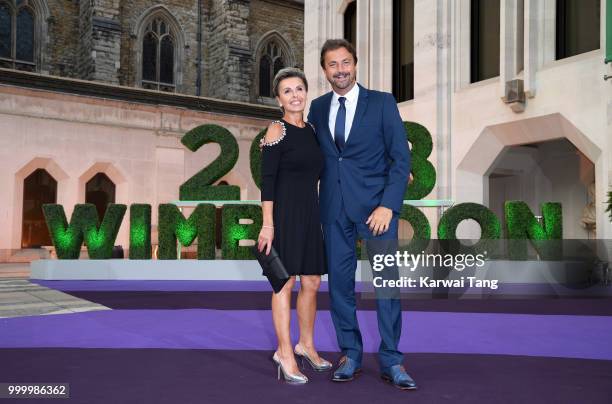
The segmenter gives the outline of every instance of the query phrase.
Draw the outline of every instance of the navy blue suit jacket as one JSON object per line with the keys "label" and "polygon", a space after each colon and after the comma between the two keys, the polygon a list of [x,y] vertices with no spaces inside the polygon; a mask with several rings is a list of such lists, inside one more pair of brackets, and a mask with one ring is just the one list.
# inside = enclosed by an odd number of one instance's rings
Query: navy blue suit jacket
{"label": "navy blue suit jacket", "polygon": [[321,222],[327,224],[335,222],[338,216],[343,202],[348,217],[354,222],[364,222],[376,207],[383,206],[392,209],[395,215],[400,213],[410,171],[410,154],[404,126],[394,98],[391,94],[367,89],[361,86],[355,115],[348,138],[342,153],[338,151],[329,128],[329,113],[333,93],[330,92],[312,101],[307,120],[314,125],[319,143],[325,158],[325,167],[320,180],[320,204]]}

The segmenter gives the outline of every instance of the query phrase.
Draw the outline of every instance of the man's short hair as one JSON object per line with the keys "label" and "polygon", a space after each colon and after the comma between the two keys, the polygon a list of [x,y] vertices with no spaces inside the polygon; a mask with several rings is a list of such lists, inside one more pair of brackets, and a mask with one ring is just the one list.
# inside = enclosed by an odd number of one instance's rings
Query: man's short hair
{"label": "man's short hair", "polygon": [[344,39],[327,39],[321,49],[320,63],[322,68],[325,69],[325,56],[328,51],[332,51],[341,48],[345,48],[348,52],[352,54],[355,64],[357,63],[357,58],[356,51],[353,45],[348,41]]}

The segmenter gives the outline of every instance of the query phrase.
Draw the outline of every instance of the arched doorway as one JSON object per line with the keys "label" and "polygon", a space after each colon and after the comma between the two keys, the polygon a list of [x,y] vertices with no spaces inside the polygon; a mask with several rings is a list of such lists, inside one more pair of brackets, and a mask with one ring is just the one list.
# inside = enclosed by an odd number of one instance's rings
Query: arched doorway
{"label": "arched doorway", "polygon": [[[542,202],[561,201],[563,208],[563,238],[587,238],[587,233],[582,224],[583,211],[590,200],[588,189],[597,177],[597,162],[603,151],[560,113],[540,116],[486,126],[468,150],[457,167],[453,198],[457,201],[481,203],[491,208],[501,219],[505,200],[519,199],[526,201],[535,214],[539,215],[539,206]],[[599,183],[595,190],[596,199],[593,207],[603,207],[603,184]],[[594,213],[598,227],[603,228],[603,223],[607,218],[603,209],[599,208]],[[474,238],[474,227],[469,227],[461,237]]]}
{"label": "arched doorway", "polygon": [[[505,228],[504,202],[510,200],[521,200],[531,207],[538,218],[541,213],[539,208],[542,203],[552,201],[561,203],[563,207],[563,225],[565,237],[579,239],[595,237],[594,219],[594,203],[592,213],[588,211],[589,201],[589,186],[595,187],[595,165],[577,147],[565,138],[561,138],[542,142],[525,143],[520,145],[506,146],[495,160],[485,175],[488,179],[488,206],[500,219]],[[584,216],[589,216],[591,228],[587,228],[583,221],[588,219]]]}
{"label": "arched doorway", "polygon": [[108,204],[111,203],[115,203],[116,186],[112,180],[104,173],[98,173],[86,183],[86,189],[85,202],[88,203],[94,204],[98,213],[99,220],[102,221]]}
{"label": "arched doorway", "polygon": [[23,191],[22,232],[21,248],[36,248],[45,245],[52,245],[50,237],[42,209],[42,205],[48,203],[56,203],[57,199],[57,181],[44,169],[39,168],[24,179]]}

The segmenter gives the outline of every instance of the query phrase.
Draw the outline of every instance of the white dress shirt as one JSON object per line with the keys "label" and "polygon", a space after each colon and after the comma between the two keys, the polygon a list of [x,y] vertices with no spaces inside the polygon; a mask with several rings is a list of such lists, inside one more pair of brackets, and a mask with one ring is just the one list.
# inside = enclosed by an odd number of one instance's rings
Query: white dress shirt
{"label": "white dress shirt", "polygon": [[[345,104],[346,111],[345,130],[345,141],[347,141],[350,133],[356,110],[359,94],[359,87],[356,82],[352,89],[342,97],[346,97]],[[340,104],[338,100],[341,96],[334,91],[331,102],[329,117],[329,126],[332,137],[334,137],[336,117]]]}

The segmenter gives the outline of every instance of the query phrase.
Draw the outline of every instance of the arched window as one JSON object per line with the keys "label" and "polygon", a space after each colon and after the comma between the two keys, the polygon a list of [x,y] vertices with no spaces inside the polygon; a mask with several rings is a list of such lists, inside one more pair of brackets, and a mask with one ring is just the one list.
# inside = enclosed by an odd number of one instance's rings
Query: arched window
{"label": "arched window", "polygon": [[99,220],[102,221],[108,204],[111,203],[115,203],[115,199],[116,187],[112,180],[104,173],[98,173],[86,183],[86,194],[85,199],[86,203],[94,204],[98,213]]}
{"label": "arched window", "polygon": [[52,244],[42,209],[42,205],[48,203],[56,203],[57,197],[57,182],[45,169],[38,169],[24,179],[23,196],[22,239],[21,244],[22,248],[29,248]]}
{"label": "arched window", "polygon": [[259,97],[273,97],[272,85],[273,79],[277,72],[286,66],[285,59],[281,48],[277,42],[271,39],[262,49],[262,52],[260,56],[259,69]]}
{"label": "arched window", "polygon": [[36,42],[36,17],[35,10],[31,1],[25,0],[0,0],[0,67],[32,71],[36,70],[35,48]]}
{"label": "arched window", "polygon": [[144,31],[144,36],[142,40],[142,87],[145,88],[166,91],[175,91],[176,86],[175,81],[174,67],[175,63],[175,40],[167,22],[162,17],[156,17],[151,20]]}

